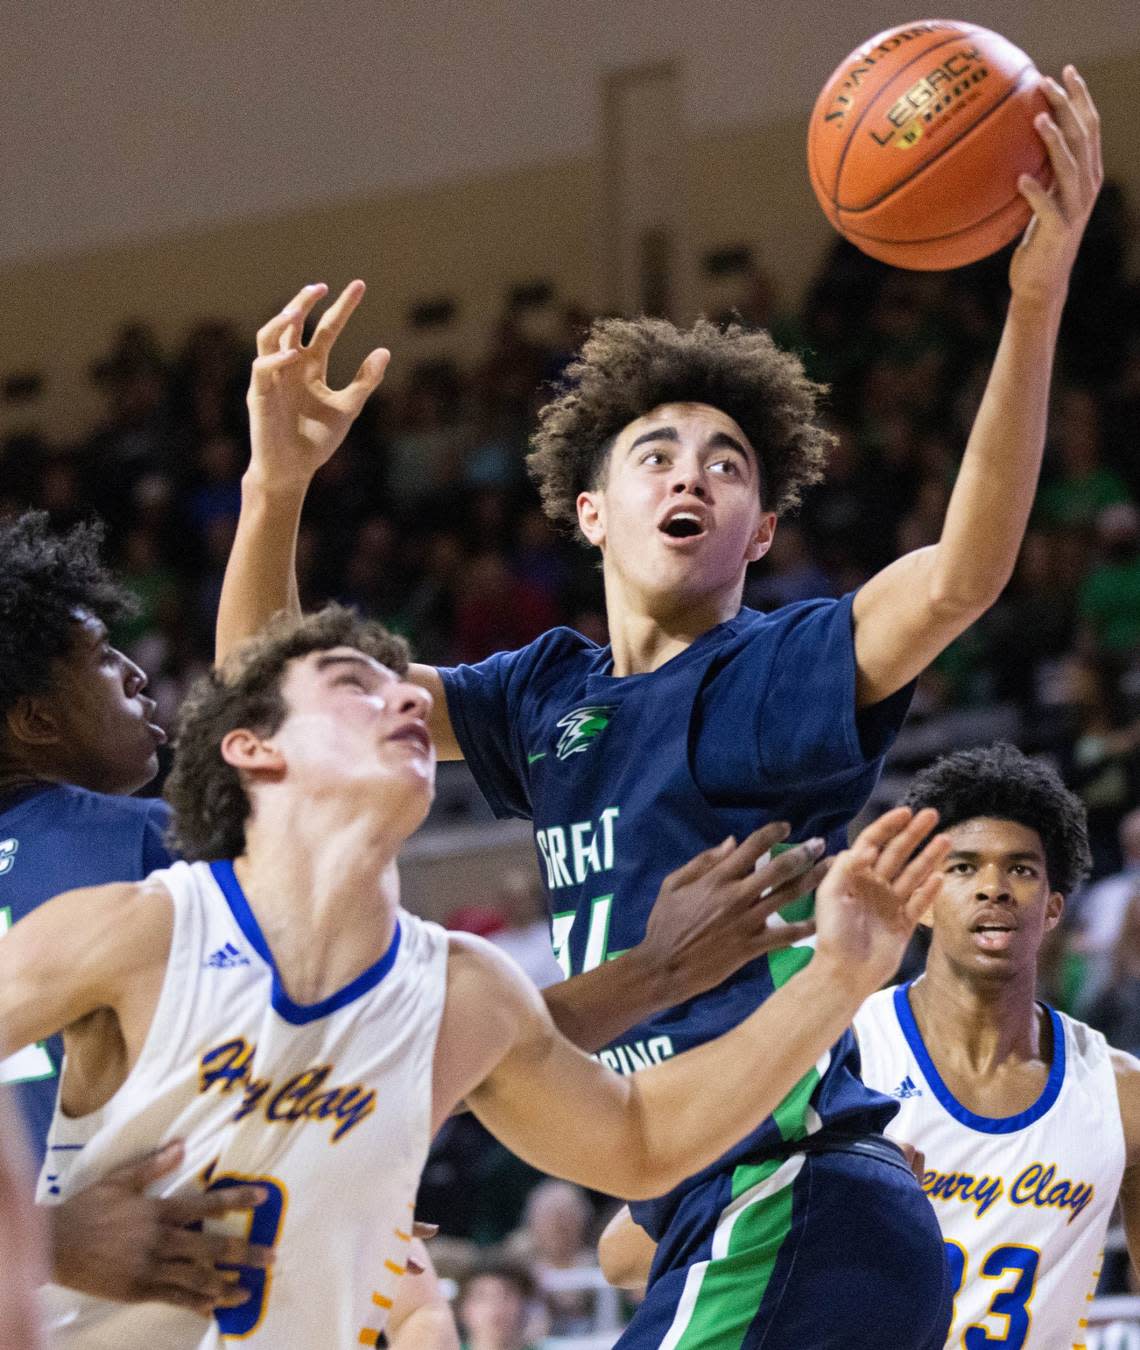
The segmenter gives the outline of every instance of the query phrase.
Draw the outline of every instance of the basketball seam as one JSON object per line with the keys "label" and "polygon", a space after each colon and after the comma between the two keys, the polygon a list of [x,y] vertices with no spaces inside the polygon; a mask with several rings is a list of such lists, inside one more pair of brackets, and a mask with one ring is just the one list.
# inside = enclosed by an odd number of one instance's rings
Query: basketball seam
{"label": "basketball seam", "polygon": [[[1012,204],[1012,198],[985,216],[964,226],[957,230],[940,235],[927,236],[920,239],[906,240],[891,239],[878,236],[844,228],[852,237],[870,242],[883,244],[902,249],[913,246],[917,247],[950,240],[973,231],[998,215]],[[1034,171],[1035,176],[1046,164],[1049,158],[1047,150]]]}
{"label": "basketball seam", "polygon": [[[837,213],[842,210],[838,198],[838,189],[843,167],[856,133],[869,112],[871,99],[858,115],[847,136],[836,166],[834,182],[829,195],[833,202]],[[965,32],[956,32],[918,53],[889,78],[894,79],[931,54],[946,45],[979,32],[989,31],[974,25]]]}
{"label": "basketball seam", "polygon": [[915,169],[907,176],[892,183],[889,189],[867,204],[859,207],[843,207],[836,200],[836,212],[842,218],[863,214],[874,209],[899,190],[919,177],[939,161],[949,151],[965,143],[974,132],[985,125],[989,118],[1011,98],[1022,90],[1027,72],[1036,70],[1035,64],[1030,60],[1017,74],[1015,83],[975,122],[928,161]]}

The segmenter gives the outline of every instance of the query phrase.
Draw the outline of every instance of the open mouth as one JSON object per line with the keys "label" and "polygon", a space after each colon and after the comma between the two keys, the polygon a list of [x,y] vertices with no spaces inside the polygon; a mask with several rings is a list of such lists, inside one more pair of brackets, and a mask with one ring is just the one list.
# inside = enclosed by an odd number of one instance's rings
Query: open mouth
{"label": "open mouth", "polygon": [[704,524],[694,513],[682,511],[674,515],[661,526],[661,531],[671,538],[682,539],[697,537],[705,532]]}
{"label": "open mouth", "polygon": [[984,951],[1002,951],[1009,947],[1016,930],[1011,924],[995,921],[983,921],[972,926],[971,931],[978,946]]}
{"label": "open mouth", "polygon": [[392,736],[391,740],[410,744],[415,748],[426,754],[430,753],[431,747],[430,736],[424,728],[412,726],[403,729]]}

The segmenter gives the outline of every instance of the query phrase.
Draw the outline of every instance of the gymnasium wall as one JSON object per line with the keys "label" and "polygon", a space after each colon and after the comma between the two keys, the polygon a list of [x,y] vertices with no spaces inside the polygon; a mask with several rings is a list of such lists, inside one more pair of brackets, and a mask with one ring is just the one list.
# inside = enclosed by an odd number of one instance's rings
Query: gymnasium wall
{"label": "gymnasium wall", "polygon": [[[699,31],[684,0],[642,0],[557,6],[547,0],[503,0],[494,6],[248,0],[237,7],[208,0],[83,11],[49,0],[38,6],[4,5],[11,108],[0,153],[5,189],[0,207],[0,379],[27,369],[44,372],[45,395],[31,405],[0,404],[0,433],[32,423],[59,437],[87,428],[99,409],[86,369],[125,318],[142,317],[169,343],[202,315],[229,316],[250,332],[303,280],[365,278],[371,286],[346,365],[375,341],[393,346],[398,371],[429,352],[477,360],[507,285],[549,277],[562,297],[599,309],[607,306],[600,142],[601,82],[606,73],[652,60],[680,56],[688,137],[686,195],[693,250],[750,242],[793,302],[830,237],[807,186],[801,142],[813,94],[838,55],[899,14],[884,4],[838,7],[821,42],[819,15],[801,7],[773,22],[772,6],[733,0],[701,8]],[[1083,63],[1104,112],[1107,166],[1140,202],[1135,92],[1140,86],[1140,6],[1108,0],[1087,8],[1073,33],[1069,5],[1004,2],[978,6],[972,17],[1003,30],[1054,70],[1069,53]],[[443,293],[459,300],[459,319],[444,332],[416,333],[405,324],[409,304]]]}

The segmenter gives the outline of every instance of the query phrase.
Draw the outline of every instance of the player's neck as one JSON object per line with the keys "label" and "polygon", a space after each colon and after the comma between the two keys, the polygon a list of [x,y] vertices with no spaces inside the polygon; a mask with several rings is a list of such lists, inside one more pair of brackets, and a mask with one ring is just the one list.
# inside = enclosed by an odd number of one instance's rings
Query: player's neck
{"label": "player's neck", "polygon": [[335,993],[376,962],[388,948],[394,932],[399,898],[397,852],[404,839],[386,836],[364,812],[349,820],[328,820],[319,803],[310,803],[304,817],[262,809],[246,826],[246,850],[234,863],[236,875],[272,953],[287,994],[298,1003],[312,1003]]}
{"label": "player's neck", "polygon": [[925,974],[910,987],[910,1003],[924,1041],[937,1063],[951,1063],[965,1071],[982,1075],[1011,1060],[1026,1060],[1041,1057],[1040,1017],[1036,1002],[1036,979],[1033,970],[1007,980],[974,981],[964,978],[932,950]]}
{"label": "player's neck", "polygon": [[719,591],[697,596],[676,596],[648,595],[607,572],[605,578],[607,621],[613,660],[612,674],[617,677],[655,671],[684,650],[707,631],[734,617],[740,611],[742,582],[727,591]]}

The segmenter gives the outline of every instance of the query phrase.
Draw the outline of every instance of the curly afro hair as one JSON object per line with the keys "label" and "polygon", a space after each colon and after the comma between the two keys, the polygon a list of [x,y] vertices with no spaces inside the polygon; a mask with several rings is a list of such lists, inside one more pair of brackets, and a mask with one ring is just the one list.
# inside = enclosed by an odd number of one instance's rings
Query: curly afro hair
{"label": "curly afro hair", "polygon": [[347,646],[369,655],[402,677],[408,666],[408,649],[402,638],[340,606],[332,605],[305,617],[278,616],[262,633],[242,644],[221,667],[199,678],[190,688],[180,710],[175,741],[176,755],[163,793],[173,809],[171,841],[187,860],[234,858],[243,851],[250,802],[238,770],[223,759],[220,746],[228,731],[244,727],[266,736],[278,729],[288,712],[280,687],[288,664],[312,652]]}
{"label": "curly afro hair", "polygon": [[939,827],[945,829],[969,819],[985,817],[1012,820],[1036,831],[1042,841],[1051,889],[1071,896],[1091,868],[1085,807],[1078,797],[1067,788],[1055,770],[1046,763],[1030,757],[1009,743],[997,743],[941,757],[915,776],[903,801],[914,809],[930,805],[939,811]]}
{"label": "curly afro hair", "polygon": [[594,321],[578,358],[567,368],[565,390],[541,410],[527,463],[549,519],[573,530],[577,525],[576,497],[602,484],[608,455],[616,436],[630,423],[664,403],[705,403],[725,413],[739,425],[760,458],[760,488],[765,508],[783,514],[799,504],[803,489],[820,479],[832,436],[819,422],[819,401],[826,388],[808,379],[798,358],[778,348],[768,333],[731,324],[722,328],[704,318],[685,331],[664,320],[643,317],[636,320],[609,318]]}
{"label": "curly afro hair", "polygon": [[133,610],[134,601],[113,579],[98,557],[104,531],[99,523],[79,524],[63,534],[52,534],[47,513],[34,510],[0,522],[0,720],[22,697],[49,692],[57,676],[59,663],[71,656],[77,634],[76,611],[87,611],[108,626]]}

